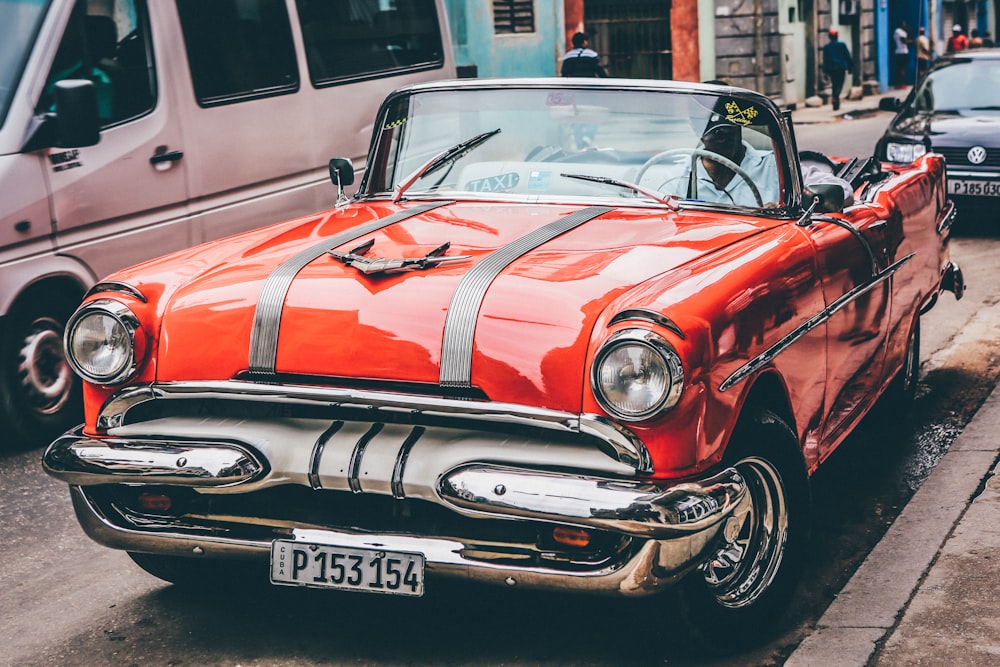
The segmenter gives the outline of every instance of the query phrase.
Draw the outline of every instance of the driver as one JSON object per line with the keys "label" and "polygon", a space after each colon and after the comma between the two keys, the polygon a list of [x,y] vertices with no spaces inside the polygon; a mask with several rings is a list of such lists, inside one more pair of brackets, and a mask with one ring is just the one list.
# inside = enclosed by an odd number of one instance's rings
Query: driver
{"label": "driver", "polygon": [[[737,165],[758,188],[764,206],[777,204],[780,199],[780,185],[773,151],[757,150],[743,139],[743,126],[748,124],[747,109],[740,109],[738,101],[730,101],[721,113],[713,112],[701,137],[702,149],[728,159]],[[716,203],[730,203],[735,205],[757,207],[758,203],[747,181],[721,162],[702,156],[696,162],[696,181],[687,196],[695,199]]]}

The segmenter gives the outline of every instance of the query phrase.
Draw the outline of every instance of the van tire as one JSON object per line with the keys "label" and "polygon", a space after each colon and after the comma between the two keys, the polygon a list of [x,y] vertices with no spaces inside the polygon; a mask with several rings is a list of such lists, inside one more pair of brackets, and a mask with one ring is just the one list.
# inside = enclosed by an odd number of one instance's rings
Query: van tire
{"label": "van tire", "polygon": [[25,447],[46,444],[71,427],[82,421],[81,383],[64,358],[62,339],[66,323],[79,303],[79,299],[65,294],[34,292],[16,303],[5,319],[0,336],[0,421],[10,436],[3,441]]}

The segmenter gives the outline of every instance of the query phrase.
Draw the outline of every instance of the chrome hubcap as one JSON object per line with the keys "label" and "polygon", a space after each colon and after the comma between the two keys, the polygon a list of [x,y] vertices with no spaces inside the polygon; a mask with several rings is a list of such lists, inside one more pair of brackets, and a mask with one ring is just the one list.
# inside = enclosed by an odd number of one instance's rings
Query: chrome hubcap
{"label": "chrome hubcap", "polygon": [[753,457],[739,461],[736,467],[746,480],[752,504],[738,528],[726,536],[736,535],[700,568],[709,589],[719,604],[725,607],[738,608],[752,604],[770,585],[780,565],[786,543],[788,526],[787,500],[780,475],[773,465],[765,459]]}
{"label": "chrome hubcap", "polygon": [[69,400],[73,384],[72,372],[64,357],[62,346],[62,326],[57,322],[49,318],[40,318],[33,323],[21,346],[18,357],[20,385],[28,398],[30,408],[40,414],[54,414],[63,408]]}

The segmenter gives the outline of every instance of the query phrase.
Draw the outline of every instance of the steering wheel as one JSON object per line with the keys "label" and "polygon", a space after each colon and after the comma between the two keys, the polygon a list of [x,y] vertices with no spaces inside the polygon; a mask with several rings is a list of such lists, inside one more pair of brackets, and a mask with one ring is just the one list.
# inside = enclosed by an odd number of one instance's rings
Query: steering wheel
{"label": "steering wheel", "polygon": [[635,177],[635,182],[640,183],[646,171],[652,166],[666,160],[681,155],[690,156],[692,174],[695,170],[697,158],[705,158],[717,163],[731,170],[743,180],[749,187],[754,197],[758,207],[763,207],[763,201],[759,190],[749,175],[738,165],[728,158],[720,154],[700,148],[677,148],[661,152],[648,159],[639,169]]}

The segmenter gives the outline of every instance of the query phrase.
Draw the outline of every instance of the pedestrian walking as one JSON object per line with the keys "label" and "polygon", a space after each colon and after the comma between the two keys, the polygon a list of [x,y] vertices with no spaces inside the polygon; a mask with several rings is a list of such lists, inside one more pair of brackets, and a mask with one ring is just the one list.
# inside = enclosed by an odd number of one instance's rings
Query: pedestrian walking
{"label": "pedestrian walking", "polygon": [[573,48],[565,54],[562,60],[561,75],[565,77],[608,77],[607,73],[601,64],[597,53],[589,47],[589,38],[584,32],[576,32],[572,38]]}
{"label": "pedestrian walking", "polygon": [[844,42],[839,41],[838,30],[831,28],[828,33],[828,43],[822,48],[822,70],[830,78],[832,90],[831,99],[834,111],[840,109],[840,97],[847,73],[853,73],[853,61],[849,50]]}
{"label": "pedestrian walking", "polygon": [[922,77],[929,69],[932,61],[932,49],[930,41],[926,34],[926,30],[923,26],[918,29],[918,36],[916,41],[917,55],[917,67],[918,79]]}
{"label": "pedestrian walking", "polygon": [[893,33],[894,47],[894,66],[895,86],[898,88],[904,88],[906,84],[906,75],[909,59],[909,45],[912,41],[909,35],[909,29],[906,21],[901,21]]}
{"label": "pedestrian walking", "polygon": [[969,45],[968,38],[964,35],[961,25],[955,24],[952,29],[952,34],[949,38],[946,46],[947,52],[951,53],[966,50]]}

